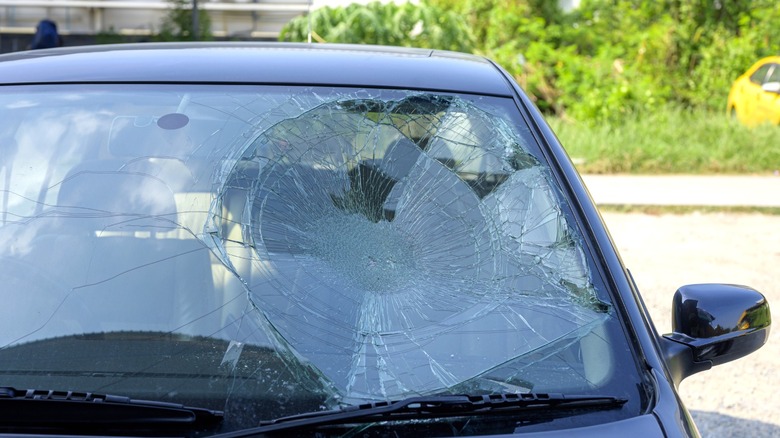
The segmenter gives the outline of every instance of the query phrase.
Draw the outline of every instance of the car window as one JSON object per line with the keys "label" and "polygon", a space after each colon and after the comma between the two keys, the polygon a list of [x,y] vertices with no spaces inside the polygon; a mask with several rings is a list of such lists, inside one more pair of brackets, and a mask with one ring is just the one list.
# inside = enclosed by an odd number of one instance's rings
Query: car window
{"label": "car window", "polygon": [[750,77],[751,82],[759,85],[763,84],[768,74],[770,69],[772,68],[773,64],[767,63],[758,68]]}
{"label": "car window", "polygon": [[392,400],[421,394],[523,392],[608,393],[632,400],[620,415],[641,410],[643,380],[611,297],[552,172],[515,102],[509,98],[423,91],[310,87],[72,85],[4,88],[2,95],[0,198],[0,288],[7,330],[0,334],[0,372],[4,386],[75,388],[224,408],[228,427],[246,427],[264,419],[347,404]]}
{"label": "car window", "polygon": [[780,65],[776,64],[772,64],[772,70],[766,81],[767,83],[770,82],[780,82]]}

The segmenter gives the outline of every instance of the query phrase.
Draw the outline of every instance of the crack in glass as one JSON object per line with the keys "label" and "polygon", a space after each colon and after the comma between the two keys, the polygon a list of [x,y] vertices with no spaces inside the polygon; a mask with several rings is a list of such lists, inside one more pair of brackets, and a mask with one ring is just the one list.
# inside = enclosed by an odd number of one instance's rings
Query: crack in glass
{"label": "crack in glass", "polygon": [[395,101],[343,99],[323,104],[269,128],[249,144],[228,179],[226,193],[240,190],[257,269],[253,271],[249,295],[286,342],[316,367],[338,389],[341,400],[351,403],[442,391],[602,320],[603,312],[590,285],[582,253],[566,223],[546,172],[520,145],[522,140],[503,122],[460,98],[414,95]]}
{"label": "crack in glass", "polygon": [[[216,398],[234,425],[252,425],[261,419],[349,404],[447,392],[529,391],[545,381],[533,364],[546,363],[551,374],[576,374],[587,386],[604,377],[599,371],[582,371],[581,358],[567,352],[577,343],[591,343],[597,353],[607,342],[599,328],[612,314],[593,285],[580,236],[565,215],[562,198],[548,170],[526,143],[531,135],[492,98],[384,90],[250,88],[230,92],[152,89],[133,94],[106,90],[0,96],[0,104],[10,115],[0,123],[0,274],[4,280],[0,296],[15,304],[0,311],[5,324],[0,339],[0,362],[9,384],[25,387],[65,386],[175,400]],[[79,351],[79,355],[55,365],[48,361],[30,363],[30,356]]]}

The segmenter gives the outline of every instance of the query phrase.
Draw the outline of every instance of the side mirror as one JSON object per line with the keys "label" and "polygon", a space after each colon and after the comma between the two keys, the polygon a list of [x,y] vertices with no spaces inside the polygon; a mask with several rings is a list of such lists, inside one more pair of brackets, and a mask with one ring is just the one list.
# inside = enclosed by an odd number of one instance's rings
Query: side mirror
{"label": "side mirror", "polygon": [[762,87],[763,91],[772,93],[776,94],[780,94],[780,82],[767,82],[762,85]]}
{"label": "side mirror", "polygon": [[664,335],[664,344],[667,362],[676,384],[690,375],[739,358],[756,351],[767,341],[770,332],[771,318],[769,306],[764,296],[756,290],[744,286],[717,284],[698,284],[681,287],[674,295],[672,311],[673,333]]}

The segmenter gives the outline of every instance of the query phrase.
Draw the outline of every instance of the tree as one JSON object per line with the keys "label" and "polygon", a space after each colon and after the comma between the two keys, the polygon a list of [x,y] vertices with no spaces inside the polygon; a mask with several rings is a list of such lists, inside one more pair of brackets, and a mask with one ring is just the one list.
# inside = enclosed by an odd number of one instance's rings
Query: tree
{"label": "tree", "polygon": [[[430,4],[449,8],[466,17],[477,42],[475,51],[495,59],[522,83],[541,109],[581,120],[597,121],[668,105],[722,110],[730,82],[757,58],[780,52],[780,41],[773,37],[780,26],[780,13],[775,0],[684,1],[678,0],[583,0],[579,8],[566,14],[557,7],[557,2],[545,0],[427,0]],[[522,53],[523,65],[516,62]]]}
{"label": "tree", "polygon": [[203,12],[198,12],[198,31],[196,36],[193,31],[193,12],[191,0],[167,0],[171,6],[161,24],[161,29],[155,39],[158,41],[178,41],[209,40],[213,39],[211,33],[211,23],[208,14]]}
{"label": "tree", "polygon": [[346,7],[325,7],[312,11],[310,16],[301,16],[286,24],[280,33],[280,41],[307,41],[310,22],[313,38],[319,42],[370,44],[430,48],[470,52],[473,47],[473,40],[465,20],[454,11],[445,11],[437,7],[424,4],[416,5],[409,3],[402,4],[373,2],[366,5],[352,4]]}
{"label": "tree", "polygon": [[314,37],[330,42],[364,43],[441,48],[482,54],[497,61],[522,85],[542,110],[575,119],[595,123],[666,106],[723,110],[730,83],[753,62],[763,56],[780,53],[780,41],[775,36],[780,25],[780,9],[773,0],[582,0],[580,8],[564,13],[553,0],[422,0],[420,5],[371,4],[365,7],[354,5],[344,8],[323,8],[287,24],[282,34],[285,40],[306,41],[310,17]]}

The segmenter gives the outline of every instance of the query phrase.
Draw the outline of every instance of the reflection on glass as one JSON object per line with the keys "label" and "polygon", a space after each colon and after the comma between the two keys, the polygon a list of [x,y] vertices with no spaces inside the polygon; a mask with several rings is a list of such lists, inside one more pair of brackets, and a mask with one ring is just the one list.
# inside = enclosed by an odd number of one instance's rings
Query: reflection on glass
{"label": "reflection on glass", "polygon": [[615,368],[605,323],[615,320],[606,296],[595,287],[579,233],[571,224],[562,197],[509,100],[386,90],[294,89],[266,87],[144,87],[126,92],[106,86],[60,93],[39,87],[36,92],[0,95],[0,107],[14,112],[1,123],[0,297],[9,305],[1,309],[0,360],[4,386],[74,388],[225,408],[228,428],[251,425],[262,419],[354,403],[444,392],[518,392],[572,388],[585,393],[613,377]]}

